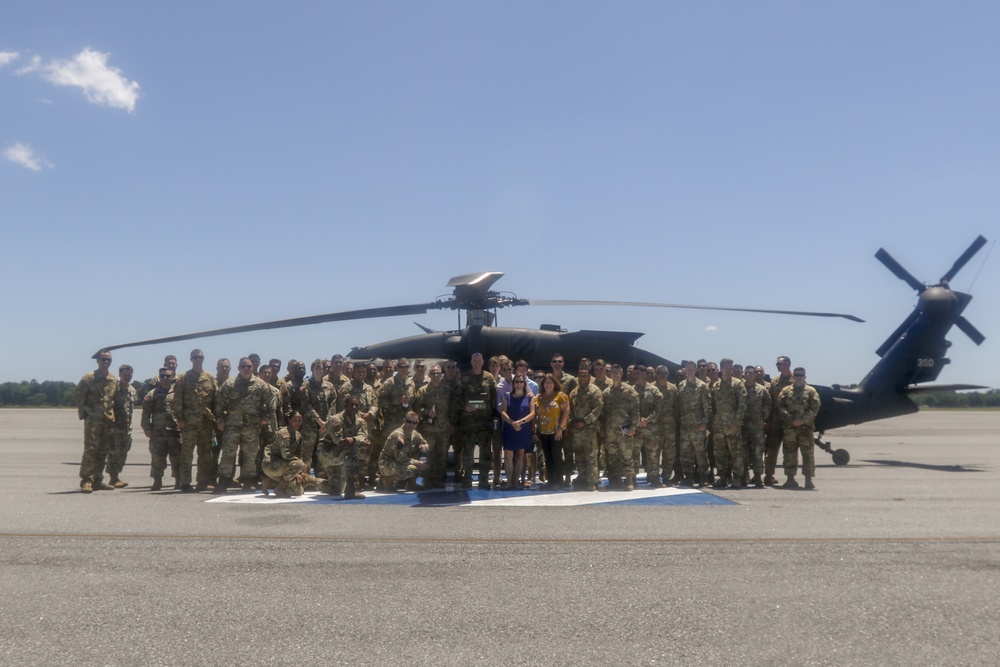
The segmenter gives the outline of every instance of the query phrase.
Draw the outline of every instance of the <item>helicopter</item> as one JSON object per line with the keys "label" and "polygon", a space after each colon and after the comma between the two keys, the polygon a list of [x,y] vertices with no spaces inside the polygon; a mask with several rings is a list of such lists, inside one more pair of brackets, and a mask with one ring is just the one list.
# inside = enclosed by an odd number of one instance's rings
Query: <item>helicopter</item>
{"label": "helicopter", "polygon": [[[461,274],[450,279],[451,295],[423,303],[353,310],[209,330],[108,346],[109,350],[255,331],[354,320],[424,314],[432,310],[458,311],[458,329],[439,332],[417,324],[425,333],[351,349],[346,358],[356,361],[403,358],[454,360],[467,367],[474,352],[488,357],[502,354],[528,363],[531,368],[545,367],[554,354],[563,354],[568,368],[575,368],[581,358],[601,359],[620,364],[664,365],[676,373],[682,365],[634,345],[644,333],[594,330],[569,332],[556,325],[543,325],[538,329],[497,327],[497,309],[524,306],[623,306],[728,311],[846,319],[857,322],[864,321],[851,314],[624,301],[562,300],[526,299],[491,289],[504,275],[501,271]],[[934,286],[921,283],[881,247],[874,257],[918,293],[918,302],[911,313],[876,351],[881,359],[855,388],[813,385],[821,397],[821,407],[815,423],[817,446],[832,455],[835,465],[846,465],[850,459],[849,453],[822,440],[826,430],[913,413],[920,409],[910,397],[915,393],[986,388],[976,384],[929,385],[950,361],[945,355],[951,344],[944,338],[955,325],[978,346],[986,339],[962,314],[973,296],[950,289],[949,282],[988,241],[980,235]],[[461,321],[462,311],[467,316],[464,328]]]}

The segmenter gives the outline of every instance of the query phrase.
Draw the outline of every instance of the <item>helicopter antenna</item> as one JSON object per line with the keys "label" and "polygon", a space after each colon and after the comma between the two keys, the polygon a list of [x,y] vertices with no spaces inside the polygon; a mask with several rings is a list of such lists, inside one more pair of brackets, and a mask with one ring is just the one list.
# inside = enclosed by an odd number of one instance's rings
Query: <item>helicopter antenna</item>
{"label": "helicopter antenna", "polygon": [[973,287],[986,264],[988,259],[994,248],[996,244],[996,240],[994,240],[983,259],[983,261],[979,269],[975,275],[972,282],[969,287],[969,292],[971,293]]}

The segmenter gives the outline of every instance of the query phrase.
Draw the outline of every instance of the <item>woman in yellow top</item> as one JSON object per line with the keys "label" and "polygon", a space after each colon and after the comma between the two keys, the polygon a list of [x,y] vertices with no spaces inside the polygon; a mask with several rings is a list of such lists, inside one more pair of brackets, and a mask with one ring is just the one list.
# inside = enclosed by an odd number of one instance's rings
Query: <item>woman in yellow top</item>
{"label": "woman in yellow top", "polygon": [[563,391],[559,380],[550,373],[544,376],[540,384],[540,392],[535,398],[536,426],[548,470],[547,476],[548,482],[545,488],[552,489],[562,489],[564,452],[563,447],[566,442],[563,438],[569,417],[569,398]]}

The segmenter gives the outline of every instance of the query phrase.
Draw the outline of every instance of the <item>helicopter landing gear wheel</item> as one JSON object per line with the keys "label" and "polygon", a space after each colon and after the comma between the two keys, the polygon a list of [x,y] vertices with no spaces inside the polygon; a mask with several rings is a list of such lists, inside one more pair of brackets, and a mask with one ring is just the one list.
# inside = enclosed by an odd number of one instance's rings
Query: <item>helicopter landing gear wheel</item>
{"label": "helicopter landing gear wheel", "polygon": [[832,458],[835,465],[840,466],[847,465],[850,460],[850,456],[848,451],[844,449],[836,449],[832,454]]}

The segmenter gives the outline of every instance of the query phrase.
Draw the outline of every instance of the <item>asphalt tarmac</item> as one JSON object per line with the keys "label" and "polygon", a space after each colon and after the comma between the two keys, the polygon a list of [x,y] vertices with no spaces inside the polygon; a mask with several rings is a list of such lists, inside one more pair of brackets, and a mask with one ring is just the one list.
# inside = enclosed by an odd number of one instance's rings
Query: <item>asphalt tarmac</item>
{"label": "asphalt tarmac", "polygon": [[84,495],[77,490],[83,430],[73,410],[0,410],[0,660],[4,664],[199,665],[248,664],[448,665],[735,664],[818,665],[997,665],[1000,651],[1000,412],[929,412],[830,432],[834,447],[850,450],[851,464],[839,467],[818,450],[817,491],[771,489],[710,492],[732,504],[607,504],[557,507],[469,505],[434,506],[357,502],[242,503],[210,502],[212,495],[149,491],[147,444],[139,431],[124,474],[128,489]]}

